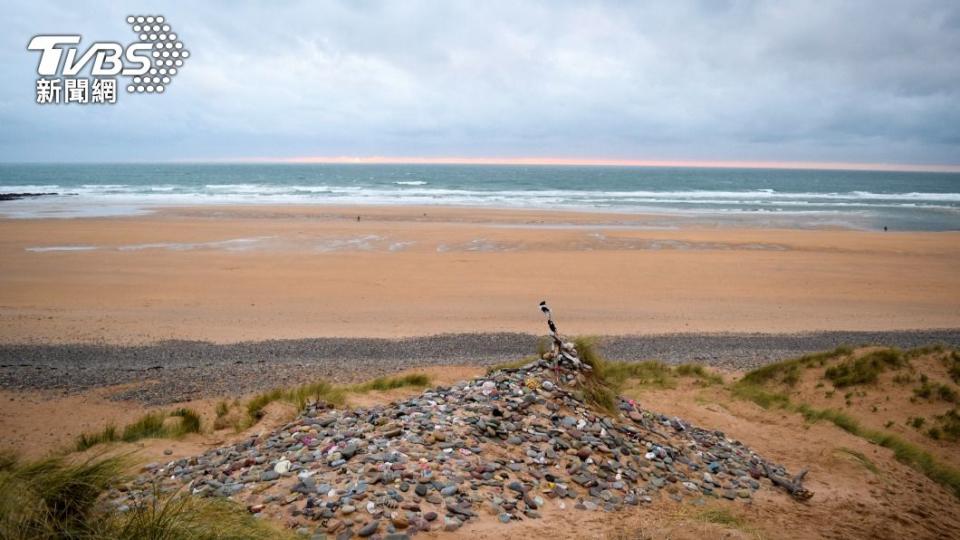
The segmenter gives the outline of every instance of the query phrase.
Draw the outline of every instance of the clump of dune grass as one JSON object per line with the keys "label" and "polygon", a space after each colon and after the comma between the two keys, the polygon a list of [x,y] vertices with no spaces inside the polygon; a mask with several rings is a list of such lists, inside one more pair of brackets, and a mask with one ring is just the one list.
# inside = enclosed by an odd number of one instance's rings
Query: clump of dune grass
{"label": "clump of dune grass", "polygon": [[600,354],[596,347],[596,339],[589,337],[578,337],[574,341],[579,360],[592,368],[586,374],[581,390],[583,394],[584,401],[611,414],[617,414],[617,395],[618,385],[616,377],[616,367],[607,363]]}
{"label": "clump of dune grass", "polygon": [[727,508],[708,508],[698,513],[696,518],[700,521],[733,527],[737,528],[741,527],[745,524],[742,519],[734,515]]}
{"label": "clump of dune grass", "polygon": [[723,377],[707,370],[704,366],[697,364],[683,364],[673,367],[663,362],[655,360],[648,360],[640,362],[606,362],[604,372],[605,378],[619,388],[628,383],[643,386],[667,389],[676,387],[676,377],[683,377],[696,379],[698,383],[706,386],[723,383]]}
{"label": "clump of dune grass", "polygon": [[608,362],[604,365],[603,376],[608,383],[619,389],[629,380],[632,384],[660,388],[673,388],[675,384],[673,369],[665,363],[655,360],[650,360],[639,362]]}
{"label": "clump of dune grass", "polygon": [[296,387],[286,392],[281,398],[295,405],[298,411],[304,410],[312,402],[316,403],[322,401],[330,404],[339,406],[345,404],[345,392],[344,388],[335,386],[325,381],[318,381]]}
{"label": "clump of dune grass", "polygon": [[201,431],[201,419],[197,412],[191,409],[185,408],[180,408],[170,413],[170,417],[176,417],[181,420],[173,430],[173,436],[181,436],[190,433],[197,433]]}
{"label": "clump of dune grass", "polygon": [[960,440],[960,410],[956,407],[942,415],[936,415],[933,420],[937,425],[931,428],[928,434],[931,438],[940,439],[942,438],[954,442]]}
{"label": "clump of dune grass", "polygon": [[216,418],[221,418],[225,416],[229,413],[230,408],[230,404],[225,400],[221,400],[221,401],[217,403],[215,410]]}
{"label": "clump of dune grass", "polygon": [[831,360],[851,355],[853,351],[850,347],[842,346],[830,351],[805,355],[798,358],[765,365],[746,374],[742,380],[746,383],[753,384],[764,384],[778,382],[793,387],[799,380],[802,369],[806,368],[823,367]]}
{"label": "clump of dune grass", "polygon": [[892,380],[896,384],[900,385],[904,385],[912,383],[914,379],[913,375],[908,373],[901,373],[894,376]]}
{"label": "clump of dune grass", "polygon": [[858,434],[860,430],[860,423],[854,418],[846,413],[832,409],[816,409],[804,404],[799,404],[792,407],[793,410],[801,414],[806,421],[813,423],[823,420],[829,421],[843,430],[854,434]]}
{"label": "clump of dune grass", "polygon": [[[82,433],[76,440],[75,447],[77,451],[83,451],[99,444],[111,442],[133,442],[147,438],[177,438],[189,433],[195,433],[201,431],[201,420],[198,414],[190,408],[180,408],[169,413],[153,412],[147,414],[120,430],[115,426],[109,425],[99,432],[91,433]],[[173,426],[167,425],[166,419],[170,417],[175,417],[180,420]]]}
{"label": "clump of dune grass", "polygon": [[960,397],[956,390],[945,384],[933,383],[926,381],[912,391],[916,397],[931,400],[939,400],[952,403],[956,403]]}
{"label": "clump of dune grass", "polygon": [[574,346],[577,352],[579,360],[594,369],[603,370],[605,360],[600,353],[597,347],[597,339],[589,336],[581,336],[574,339]]}
{"label": "clump of dune grass", "polygon": [[960,384],[960,352],[956,351],[951,351],[951,354],[943,356],[943,361],[946,366],[949,375],[955,384]]}
{"label": "clump of dune grass", "polygon": [[75,463],[60,455],[31,462],[22,462],[11,454],[4,454],[0,459],[0,539],[14,540],[106,539],[115,540],[153,539],[176,540],[198,539],[205,540],[254,540],[285,537],[285,533],[255,519],[234,503],[225,500],[201,499],[186,495],[164,496],[157,493],[148,504],[132,506],[127,512],[119,513],[102,499],[109,488],[123,481],[122,472],[127,463],[120,457],[95,457]]}
{"label": "clump of dune grass", "polygon": [[270,403],[277,401],[283,401],[293,404],[298,410],[302,411],[312,402],[324,402],[334,405],[343,405],[346,400],[346,396],[351,393],[364,393],[372,391],[383,391],[406,387],[427,387],[431,381],[428,375],[422,374],[409,374],[404,376],[390,377],[382,377],[358,384],[341,386],[332,384],[325,381],[318,381],[290,388],[276,388],[253,397],[247,404],[247,412],[250,423],[254,423],[263,417],[263,409]]}
{"label": "clump of dune grass", "polygon": [[234,400],[232,403],[222,399],[216,406],[215,412],[216,416],[213,423],[213,430],[220,430],[231,427],[236,431],[241,431],[246,423],[248,417],[240,406],[239,400]]}
{"label": "clump of dune grass", "polygon": [[960,440],[960,412],[956,407],[943,415],[937,417],[939,421],[943,423],[943,429],[947,435],[948,438],[954,441]]}
{"label": "clump of dune grass", "polygon": [[880,475],[880,471],[876,464],[861,452],[844,447],[840,448],[836,449],[836,452],[848,456],[856,462],[874,474]]}
{"label": "clump of dune grass", "polygon": [[251,419],[259,420],[263,415],[263,409],[270,403],[283,399],[285,392],[283,388],[276,388],[257,395],[250,399],[247,404],[247,412]]}
{"label": "clump of dune grass", "polygon": [[697,364],[688,364],[677,365],[673,370],[678,376],[695,378],[705,385],[723,384],[724,380],[722,376],[707,370],[703,365]]}
{"label": "clump of dune grass", "polygon": [[917,347],[903,351],[903,357],[908,360],[929,355],[942,353],[946,351],[945,347],[941,344],[935,344],[933,345],[923,346]]}
{"label": "clump of dune grass", "polygon": [[789,398],[785,393],[769,391],[758,385],[741,380],[732,386],[731,391],[735,397],[753,402],[765,409],[775,408],[786,408],[791,403]]}
{"label": "clump of dune grass", "polygon": [[200,498],[185,494],[154,498],[150,501],[134,507],[126,513],[112,516],[104,527],[110,536],[119,540],[152,539],[176,539],[219,540],[224,539],[251,540],[283,538],[291,538],[293,536],[255,518],[232,501],[218,498]]}
{"label": "clump of dune grass", "polygon": [[349,391],[356,392],[379,391],[386,391],[398,388],[407,387],[422,387],[427,386],[430,382],[430,378],[424,374],[409,374],[404,376],[394,377],[380,377],[364,383],[350,387]]}
{"label": "clump of dune grass", "polygon": [[83,451],[96,445],[121,440],[116,427],[112,425],[107,425],[102,431],[94,433],[81,433],[77,438],[75,446],[78,451]]}
{"label": "clump of dune grass", "polygon": [[896,349],[884,349],[871,352],[858,358],[846,360],[825,370],[824,376],[832,382],[834,386],[840,388],[850,386],[875,383],[881,373],[888,369],[898,369],[905,366],[907,362],[903,353]]}
{"label": "clump of dune grass", "polygon": [[603,410],[612,415],[617,414],[617,393],[597,379],[589,377],[587,382],[582,388],[584,399],[586,402]]}
{"label": "clump of dune grass", "polygon": [[165,420],[168,415],[160,412],[156,412],[147,414],[124,428],[121,438],[124,442],[132,442],[146,438],[160,438],[169,434],[164,425]]}
{"label": "clump of dune grass", "polygon": [[517,369],[522,367],[543,357],[540,355],[537,356],[527,356],[514,361],[499,363],[492,366],[487,369],[487,374],[491,374],[497,371],[508,369]]}
{"label": "clump of dune grass", "polygon": [[22,464],[15,456],[8,454],[3,460],[3,465],[0,469],[0,537],[7,539],[29,539],[82,538],[97,529],[90,525],[95,516],[97,499],[119,477],[124,463],[118,458],[92,459],[76,463],[68,463],[64,456],[53,457]]}
{"label": "clump of dune grass", "polygon": [[924,345],[903,351],[903,355],[907,360],[911,360],[915,358],[919,358],[922,356],[927,356],[933,354],[939,354],[948,352],[946,347],[941,343],[936,343],[932,345]]}

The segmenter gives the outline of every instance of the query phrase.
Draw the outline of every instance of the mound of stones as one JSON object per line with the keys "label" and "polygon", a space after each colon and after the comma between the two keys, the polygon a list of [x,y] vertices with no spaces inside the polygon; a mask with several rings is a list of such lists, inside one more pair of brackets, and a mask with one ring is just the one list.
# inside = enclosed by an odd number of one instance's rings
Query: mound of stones
{"label": "mound of stones", "polygon": [[431,389],[416,397],[371,408],[337,410],[315,402],[294,421],[277,430],[188,459],[149,465],[133,483],[114,493],[111,500],[123,510],[161,491],[185,490],[197,496],[228,497],[243,503],[253,514],[278,519],[307,537],[371,537],[404,538],[425,530],[455,531],[467,522],[484,519],[504,523],[540,518],[551,511],[616,512],[625,507],[649,504],[662,497],[696,501],[711,497],[747,502],[757,490],[789,483],[786,472],[720,432],[697,428],[681,420],[644,410],[635,401],[619,399],[619,415],[611,416],[587,405],[582,394],[583,375],[538,361],[518,369],[502,370],[458,385]]}

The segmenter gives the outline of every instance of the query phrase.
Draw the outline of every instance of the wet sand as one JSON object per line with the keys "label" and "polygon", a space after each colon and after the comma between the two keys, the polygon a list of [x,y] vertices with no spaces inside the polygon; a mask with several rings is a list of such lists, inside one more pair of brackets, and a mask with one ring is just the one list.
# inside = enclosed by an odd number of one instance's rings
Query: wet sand
{"label": "wet sand", "polygon": [[870,331],[960,328],[960,232],[915,233],[710,227],[650,216],[399,207],[197,207],[170,209],[146,216],[80,219],[0,220],[0,343],[148,343],[169,338],[229,342],[320,337],[402,337],[454,332],[502,332],[543,333],[537,302],[549,299],[563,331],[579,334],[628,335],[682,332],[804,332],[834,330]]}

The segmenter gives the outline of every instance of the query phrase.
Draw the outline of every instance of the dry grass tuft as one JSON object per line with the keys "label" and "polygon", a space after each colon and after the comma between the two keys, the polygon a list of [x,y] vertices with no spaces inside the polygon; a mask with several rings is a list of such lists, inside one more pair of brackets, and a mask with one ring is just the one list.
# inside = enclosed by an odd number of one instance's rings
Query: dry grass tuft
{"label": "dry grass tuft", "polygon": [[0,459],[0,538],[12,540],[108,539],[113,540],[155,539],[174,540],[198,539],[203,540],[254,540],[290,537],[285,533],[257,520],[231,501],[196,498],[188,495],[166,496],[157,493],[151,502],[119,514],[101,499],[108,488],[123,481],[122,472],[126,465],[124,459],[95,457],[79,463],[68,462],[65,457],[54,457],[27,463],[20,462],[15,455],[5,454]]}
{"label": "dry grass tuft", "polygon": [[850,386],[875,383],[881,373],[888,369],[898,369],[907,365],[907,360],[902,352],[896,349],[886,349],[874,351],[856,359],[849,359],[827,369],[824,374],[837,388],[841,388]]}
{"label": "dry grass tuft", "polygon": [[794,359],[766,365],[749,372],[742,380],[749,384],[767,384],[773,382],[777,382],[793,387],[799,380],[801,369],[805,369],[824,366],[831,360],[851,355],[853,351],[848,347],[839,347],[834,350],[807,355]]}
{"label": "dry grass tuft", "polygon": [[[76,440],[75,447],[76,451],[83,451],[99,444],[114,442],[133,442],[147,438],[177,438],[189,433],[196,433],[201,431],[201,418],[193,409],[181,408],[168,413],[158,412],[148,413],[134,422],[125,426],[121,432],[114,425],[109,425],[99,432],[93,433],[83,433]],[[170,417],[176,417],[180,421],[174,426],[167,426],[166,419]]]}
{"label": "dry grass tuft", "polygon": [[323,402],[337,406],[343,405],[346,401],[346,396],[351,393],[364,393],[372,391],[386,391],[406,387],[427,387],[431,381],[430,377],[425,374],[409,374],[404,376],[392,377],[382,377],[358,384],[341,386],[331,384],[325,381],[319,381],[292,388],[277,388],[255,396],[247,404],[247,426],[252,425],[262,418],[264,408],[270,403],[277,401],[283,401],[291,403],[296,406],[298,410],[304,410],[310,403]]}

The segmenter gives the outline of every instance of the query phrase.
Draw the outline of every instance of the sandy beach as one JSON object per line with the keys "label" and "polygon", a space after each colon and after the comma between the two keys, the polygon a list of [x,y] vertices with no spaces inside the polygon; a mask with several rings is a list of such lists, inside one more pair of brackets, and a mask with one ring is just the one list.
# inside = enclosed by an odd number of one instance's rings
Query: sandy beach
{"label": "sandy beach", "polygon": [[350,540],[561,540],[960,539],[960,84],[960,2],[629,2],[305,2],[183,3],[158,11],[120,2],[38,1],[5,4],[0,36],[10,41],[0,75],[0,307],[0,540]]}
{"label": "sandy beach", "polygon": [[[32,460],[60,452],[74,459],[107,455],[135,456],[129,471],[141,479],[160,473],[167,488],[178,489],[177,470],[239,503],[241,510],[288,531],[421,530],[425,538],[498,538],[506,534],[535,538],[778,537],[787,529],[797,537],[931,537],[956,527],[956,442],[951,430],[960,342],[960,233],[763,228],[757,222],[718,226],[702,219],[665,216],[412,207],[203,207],[168,208],[151,214],[113,218],[0,220],[0,427],[2,447]],[[339,467],[359,466],[372,479],[382,469],[374,464],[391,449],[430,460],[448,450],[430,445],[457,445],[456,464],[481,458],[509,464],[502,478],[540,486],[540,459],[569,460],[573,465],[548,470],[587,471],[562,484],[575,491],[595,481],[582,503],[545,491],[504,523],[509,499],[495,518],[477,504],[475,518],[420,523],[427,511],[472,513],[466,502],[420,496],[426,485],[399,491],[420,504],[409,517],[336,507],[320,515],[294,474],[307,469],[347,490]],[[558,375],[543,363],[529,372],[491,369],[528,363],[545,326],[536,304],[547,298],[564,333],[598,336],[596,352],[634,373],[616,386],[622,415],[608,421],[551,382]],[[731,472],[704,476],[705,461],[679,478],[641,467],[641,498],[618,498],[594,456],[637,456],[644,467],[668,433],[681,448],[726,448],[733,438],[745,457],[759,451],[788,477],[805,470],[812,500],[798,500],[772,483],[769,470],[744,474],[745,461],[727,460]],[[860,344],[887,345],[900,361],[872,384],[847,388],[828,378],[829,367],[882,350],[872,347],[828,353],[829,363],[800,370],[792,386],[778,376],[761,388],[739,384],[763,366],[786,370],[803,354]],[[404,426],[383,436],[367,432],[331,457],[318,460],[288,434],[305,431],[341,446],[366,416],[386,434],[388,417]],[[527,427],[496,433],[495,445],[474,445],[458,419],[489,410],[495,423],[505,414]],[[644,447],[613,453],[567,417],[555,410],[594,420],[640,438]],[[154,414],[176,426],[175,411],[190,411],[199,418],[196,432],[127,438],[128,429]],[[333,410],[302,410],[288,393],[312,384],[339,389],[344,399]],[[556,452],[536,433],[547,421],[579,448]],[[404,376],[425,376],[429,386],[362,390],[368,383]],[[771,407],[742,389],[778,392],[789,406]],[[297,470],[271,476],[281,454],[296,456]],[[509,492],[492,478],[461,493]],[[511,390],[485,397],[479,382],[484,376]],[[371,479],[369,505],[391,508]],[[417,418],[434,412],[437,398],[449,406],[424,426]],[[244,485],[219,481],[241,470]],[[83,445],[106,432],[123,438]],[[425,446],[415,444],[420,430],[430,430]],[[215,459],[213,455],[256,456],[247,460]],[[904,446],[927,461],[902,457]],[[453,471],[440,459],[437,475]],[[262,416],[251,408],[266,398]],[[492,410],[486,399],[504,399]],[[110,497],[138,497],[136,490]]]}
{"label": "sandy beach", "polygon": [[564,327],[581,334],[656,334],[678,332],[783,332],[960,328],[960,233],[879,232],[716,227],[659,216],[414,207],[257,207],[174,208],[143,216],[83,219],[0,220],[0,341],[7,343],[145,343],[170,339],[205,340],[221,343],[255,340],[320,337],[402,337],[454,332],[540,332],[543,326],[535,305],[548,298]]}

